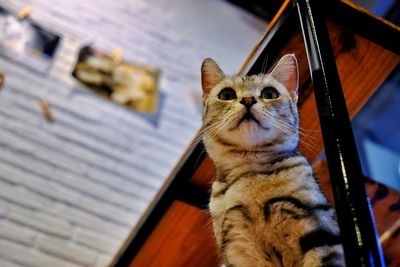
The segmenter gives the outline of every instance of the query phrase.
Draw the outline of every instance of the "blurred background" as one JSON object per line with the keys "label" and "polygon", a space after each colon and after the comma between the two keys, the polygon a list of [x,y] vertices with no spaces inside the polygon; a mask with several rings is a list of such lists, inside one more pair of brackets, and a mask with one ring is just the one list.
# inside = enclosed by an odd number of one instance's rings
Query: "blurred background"
{"label": "blurred background", "polygon": [[[152,199],[199,130],[201,121],[201,100],[200,65],[204,58],[213,57],[228,75],[238,71],[255,45],[265,33],[268,23],[284,1],[162,0],[0,0],[0,244],[0,266],[107,266],[111,261]],[[398,104],[388,105],[399,97],[399,78],[393,78],[388,90],[396,92],[396,99],[383,93],[377,100],[373,114],[367,107],[366,115],[357,121],[357,136],[374,136],[375,140],[360,146],[365,172],[374,172],[368,166],[370,150],[376,151],[375,142],[386,148],[385,137],[374,135],[377,126],[364,127],[371,117],[386,112],[385,106],[398,113]],[[359,4],[397,24],[399,20],[399,1],[381,0],[358,0]],[[398,135],[400,127],[397,122],[397,128],[390,128],[397,137],[394,164],[400,173]]]}

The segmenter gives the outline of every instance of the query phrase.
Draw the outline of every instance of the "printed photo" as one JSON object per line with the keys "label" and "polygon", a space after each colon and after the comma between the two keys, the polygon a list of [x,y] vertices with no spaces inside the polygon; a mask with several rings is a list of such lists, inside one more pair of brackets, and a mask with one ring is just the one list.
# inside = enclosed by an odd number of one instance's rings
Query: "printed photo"
{"label": "printed photo", "polygon": [[42,73],[47,73],[50,67],[61,38],[56,34],[35,23],[30,19],[26,17],[21,18],[0,6],[0,54],[5,57],[22,64],[32,69]]}
{"label": "printed photo", "polygon": [[153,113],[157,112],[157,106],[159,102],[159,93],[157,87],[160,72],[157,68],[126,62],[120,60],[121,55],[116,54],[112,55],[103,52],[91,46],[85,46],[80,51],[76,65],[73,71],[73,76],[78,80],[89,87],[93,91],[119,104],[140,112]]}

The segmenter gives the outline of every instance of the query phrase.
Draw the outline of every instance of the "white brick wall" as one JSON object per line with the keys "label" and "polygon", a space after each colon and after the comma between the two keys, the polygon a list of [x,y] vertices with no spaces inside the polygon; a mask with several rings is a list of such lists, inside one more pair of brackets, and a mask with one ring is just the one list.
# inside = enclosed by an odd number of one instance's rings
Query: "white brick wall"
{"label": "white brick wall", "polygon": [[[200,95],[199,67],[203,58],[213,56],[229,74],[238,69],[264,29],[264,25],[250,16],[220,0],[85,0],[0,0],[0,4],[16,10],[29,3],[34,7],[33,18],[63,35],[62,44],[50,73],[44,77],[0,57],[0,71],[6,73],[6,83],[0,94],[0,267],[31,266],[35,267],[60,266],[107,266],[158,189],[198,129],[200,122],[198,107],[193,103],[192,94]],[[70,76],[79,47],[87,41],[95,41],[96,45],[110,51],[117,47],[123,47],[124,58],[160,67],[162,72],[159,88],[164,97],[159,122],[155,125],[136,113],[117,106],[92,94],[78,85]],[[37,101],[41,97],[48,99],[56,121],[50,124],[42,117]]]}
{"label": "white brick wall", "polygon": [[6,260],[0,258],[0,266],[5,267],[19,267],[20,265],[14,262],[13,262]]}
{"label": "white brick wall", "polygon": [[63,239],[49,236],[40,235],[36,240],[36,246],[39,250],[59,258],[82,265],[87,266],[93,266],[96,260],[96,252],[74,242],[67,242]]}
{"label": "white brick wall", "polygon": [[0,255],[2,259],[16,263],[22,266],[36,267],[41,266],[49,266],[72,267],[78,267],[79,265],[71,263],[60,258],[42,252],[34,248],[21,245],[20,244],[1,239],[0,242]]}
{"label": "white brick wall", "polygon": [[114,251],[119,248],[120,244],[119,240],[110,236],[104,235],[99,235],[97,232],[82,228],[80,228],[80,227],[76,229],[73,239],[78,243],[86,246],[95,250],[99,252],[107,253],[110,251]]}
{"label": "white brick wall", "polygon": [[0,236],[1,238],[10,240],[14,242],[20,243],[27,246],[33,246],[35,237],[36,237],[37,233],[34,229],[16,224],[11,221],[5,220],[1,220],[0,223]]}
{"label": "white brick wall", "polygon": [[0,206],[6,206],[10,208],[10,211],[7,217],[8,220],[18,224],[23,225],[44,233],[61,237],[68,238],[72,236],[73,229],[73,225],[71,223],[64,219],[59,218],[38,210],[33,210],[25,208],[24,207],[15,205],[10,202],[0,200]]}

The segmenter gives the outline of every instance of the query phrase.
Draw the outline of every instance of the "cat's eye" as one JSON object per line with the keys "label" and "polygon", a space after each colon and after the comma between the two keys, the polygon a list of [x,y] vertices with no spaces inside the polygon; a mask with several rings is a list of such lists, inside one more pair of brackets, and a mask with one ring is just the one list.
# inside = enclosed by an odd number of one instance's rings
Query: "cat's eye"
{"label": "cat's eye", "polygon": [[235,90],[231,88],[225,88],[221,90],[218,96],[219,99],[222,100],[232,100],[237,98]]}
{"label": "cat's eye", "polygon": [[265,87],[261,92],[261,93],[260,97],[264,99],[275,99],[279,97],[279,94],[277,90],[273,87],[267,86],[269,87]]}

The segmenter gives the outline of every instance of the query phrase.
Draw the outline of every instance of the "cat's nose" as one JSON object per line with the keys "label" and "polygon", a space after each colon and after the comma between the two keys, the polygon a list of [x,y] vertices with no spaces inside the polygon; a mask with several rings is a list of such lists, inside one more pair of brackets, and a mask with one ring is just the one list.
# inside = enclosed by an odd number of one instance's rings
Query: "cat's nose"
{"label": "cat's nose", "polygon": [[254,96],[250,97],[243,97],[240,102],[242,104],[248,109],[257,102]]}

